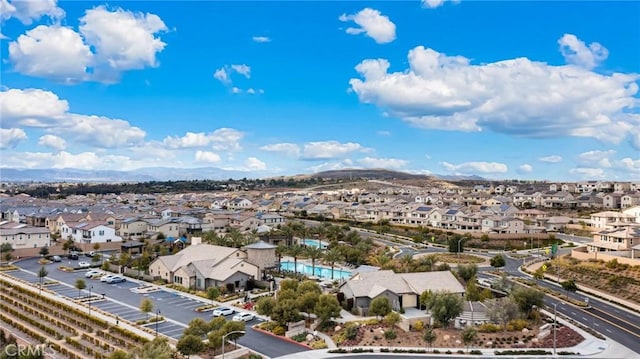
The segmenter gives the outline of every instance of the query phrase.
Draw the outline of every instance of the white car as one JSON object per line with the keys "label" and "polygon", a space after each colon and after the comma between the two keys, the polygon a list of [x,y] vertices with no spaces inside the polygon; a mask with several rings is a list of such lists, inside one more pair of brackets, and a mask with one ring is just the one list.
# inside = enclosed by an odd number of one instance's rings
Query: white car
{"label": "white car", "polygon": [[92,265],[88,262],[82,261],[81,260],[78,264],[79,267],[82,268],[87,268],[91,266]]}
{"label": "white car", "polygon": [[102,272],[98,270],[93,269],[91,270],[90,270],[85,273],[85,277],[87,278],[91,278],[95,276],[100,275]]}
{"label": "white car", "polygon": [[120,275],[112,275],[114,276],[110,276],[106,281],[106,283],[111,284],[117,283],[124,282],[126,281],[125,277]]}
{"label": "white car", "polygon": [[238,313],[231,319],[234,321],[239,321],[248,322],[254,319],[255,318],[253,314],[249,313]]}
{"label": "white car", "polygon": [[103,276],[100,279],[101,282],[106,282],[112,277],[117,275],[114,274],[107,274]]}
{"label": "white car", "polygon": [[225,307],[219,307],[215,309],[212,314],[214,317],[225,316],[231,315],[235,313],[235,311],[233,309]]}

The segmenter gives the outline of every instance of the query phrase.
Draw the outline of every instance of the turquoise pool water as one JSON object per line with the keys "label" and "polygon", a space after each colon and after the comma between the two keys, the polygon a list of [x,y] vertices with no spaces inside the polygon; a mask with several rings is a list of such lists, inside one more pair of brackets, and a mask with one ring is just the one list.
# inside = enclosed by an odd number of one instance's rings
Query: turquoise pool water
{"label": "turquoise pool water", "polygon": [[[312,274],[312,266],[307,264],[302,263],[298,263],[296,268],[296,272],[304,274],[308,276],[314,276],[325,279],[331,279],[331,268],[315,265],[315,273]],[[334,268],[333,275],[333,279],[346,279],[350,277],[351,272]],[[294,271],[294,262],[284,261],[286,262],[281,262],[281,269],[289,271]]]}
{"label": "turquoise pool water", "polygon": [[328,245],[328,243],[320,240],[314,239],[303,239],[302,242],[302,244],[306,246],[319,248],[323,249],[327,249]]}

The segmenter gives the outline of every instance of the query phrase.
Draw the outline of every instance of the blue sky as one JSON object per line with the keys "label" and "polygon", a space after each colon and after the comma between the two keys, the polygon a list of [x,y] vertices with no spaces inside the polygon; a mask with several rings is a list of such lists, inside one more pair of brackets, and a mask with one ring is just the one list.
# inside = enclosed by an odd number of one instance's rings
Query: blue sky
{"label": "blue sky", "polygon": [[69,168],[129,170],[144,167],[213,167],[246,172],[246,177],[267,177],[345,168],[383,168],[418,173],[478,175],[498,179],[514,178],[565,181],[592,179],[640,180],[640,2],[475,1],[333,2],[273,2],[161,1],[101,2],[44,0],[36,2],[0,0],[2,69],[0,145],[2,149],[1,168]]}

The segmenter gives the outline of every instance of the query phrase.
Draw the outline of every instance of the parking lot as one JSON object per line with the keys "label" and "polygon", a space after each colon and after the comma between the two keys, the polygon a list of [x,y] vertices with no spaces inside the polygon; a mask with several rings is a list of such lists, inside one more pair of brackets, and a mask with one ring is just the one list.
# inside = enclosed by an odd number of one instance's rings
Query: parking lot
{"label": "parking lot", "polygon": [[[93,279],[84,277],[88,269],[65,272],[58,269],[59,265],[67,265],[73,267],[84,258],[80,256],[79,260],[69,260],[65,258],[61,263],[53,263],[44,265],[48,272],[45,282],[57,281],[59,283],[46,285],[46,287],[60,295],[74,299],[80,294],[74,286],[77,279],[82,278],[86,284],[86,288],[80,292],[81,296],[88,296],[90,292],[94,299],[91,303],[92,306],[134,323],[139,320],[146,319],[146,314],[142,313],[139,308],[143,298],[150,298],[153,304],[153,309],[148,316],[158,315],[164,317],[165,321],[157,325],[158,334],[173,338],[179,339],[190,321],[197,317],[209,321],[212,317],[212,312],[196,312],[194,308],[211,303],[205,299],[195,299],[180,292],[175,292],[164,288],[148,293],[138,292],[142,285],[148,285],[128,278],[125,282],[110,284],[101,281],[97,278]],[[246,323],[246,334],[238,339],[238,343],[253,349],[269,357],[276,357],[306,350],[300,346],[255,331],[250,327],[262,321],[257,318]],[[41,267],[36,258],[18,261],[21,271],[13,271],[8,274],[32,283],[39,283],[37,273]],[[156,330],[156,323],[145,325],[152,330]],[[231,316],[227,316],[226,320],[231,320]]]}

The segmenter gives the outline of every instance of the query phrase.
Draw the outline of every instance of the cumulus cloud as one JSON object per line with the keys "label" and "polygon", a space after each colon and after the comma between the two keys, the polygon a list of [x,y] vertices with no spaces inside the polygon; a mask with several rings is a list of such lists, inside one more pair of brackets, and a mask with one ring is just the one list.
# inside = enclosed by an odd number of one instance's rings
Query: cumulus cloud
{"label": "cumulus cloud", "polygon": [[69,105],[66,100],[61,100],[53,92],[36,89],[11,89],[0,92],[0,112],[5,126],[17,126],[35,128],[44,128],[52,134],[74,139],[75,141],[98,147],[109,148],[139,144],[144,138],[146,133],[138,127],[132,126],[128,121],[92,115],[76,114],[68,112]]}
{"label": "cumulus cloud", "polygon": [[64,18],[65,14],[64,10],[58,7],[56,0],[46,0],[28,1],[20,0],[16,1],[0,0],[0,20],[6,20],[12,18],[16,18],[25,25],[30,25],[34,21],[46,16],[54,20],[58,20]]}
{"label": "cumulus cloud", "polygon": [[0,148],[3,149],[15,148],[19,143],[27,139],[27,135],[25,131],[19,128],[9,128],[11,129],[0,128]]}
{"label": "cumulus cloud", "polygon": [[[29,31],[9,44],[9,59],[15,70],[26,75],[46,78],[69,83],[84,81],[98,81],[108,83],[116,82],[124,71],[159,66],[156,56],[167,45],[155,35],[168,29],[158,15],[137,13],[118,8],[112,11],[103,6],[98,6],[85,12],[84,16],[79,19],[79,33],[69,27],[55,25],[49,26],[41,25]],[[37,3],[37,1],[23,1],[30,3]]]}
{"label": "cumulus cloud", "polygon": [[261,150],[269,152],[281,153],[288,156],[296,158],[300,156],[301,150],[300,152],[300,148],[297,144],[291,143],[278,143],[274,144],[267,145],[260,147]]}
{"label": "cumulus cloud", "polygon": [[337,162],[326,162],[316,165],[307,168],[307,170],[313,173],[332,170],[338,170],[352,168],[356,169],[360,167],[358,167],[353,165],[353,161],[349,159],[345,159]]}
{"label": "cumulus cloud", "polygon": [[640,132],[640,120],[632,112],[638,109],[638,74],[598,74],[576,66],[554,66],[521,58],[473,66],[468,59],[461,56],[450,56],[419,46],[409,51],[408,57],[409,69],[389,73],[390,63],[385,59],[365,59],[354,68],[363,77],[350,79],[351,89],[362,102],[376,105],[386,113],[419,128],[464,131],[492,130],[496,132],[536,138],[567,136],[590,137],[609,142],[618,143],[632,134]]}
{"label": "cumulus cloud", "polygon": [[557,155],[549,155],[551,156],[546,156],[538,158],[538,161],[548,163],[558,163],[562,161],[562,157]]}
{"label": "cumulus cloud", "polygon": [[521,174],[527,174],[532,172],[533,171],[533,167],[531,165],[527,164],[523,164],[519,166],[517,172]]}
{"label": "cumulus cloud", "polygon": [[231,82],[229,75],[224,67],[220,68],[215,71],[213,77],[224,84],[230,84]]}
{"label": "cumulus cloud", "polygon": [[246,78],[250,78],[250,72],[251,70],[250,66],[249,66],[245,64],[235,64],[231,65],[231,67],[234,71],[246,77]]}
{"label": "cumulus cloud", "polygon": [[386,16],[382,15],[380,11],[370,8],[366,8],[355,14],[349,15],[344,14],[339,17],[339,20],[343,22],[353,22],[360,27],[349,27],[345,30],[347,34],[355,35],[363,33],[367,36],[373,38],[378,44],[383,44],[391,42],[396,39],[396,25]]}
{"label": "cumulus cloud", "polygon": [[197,162],[213,163],[217,163],[221,161],[221,157],[217,154],[213,152],[209,151],[204,151],[198,150],[195,155],[195,158]]}
{"label": "cumulus cloud", "polygon": [[188,132],[183,137],[170,136],[166,137],[162,142],[166,147],[173,149],[180,149],[204,147],[210,146],[216,150],[240,151],[242,148],[239,142],[244,136],[244,133],[231,128],[220,128],[210,133],[198,132],[200,133]]}
{"label": "cumulus cloud", "polygon": [[87,70],[93,61],[93,55],[88,45],[85,44],[80,34],[67,27],[41,25],[19,36],[17,40],[9,44],[9,59],[16,71],[29,76],[49,78],[57,81],[70,83],[84,80],[87,75]]}
{"label": "cumulus cloud", "polygon": [[367,168],[372,168],[395,169],[400,169],[405,168],[409,161],[405,160],[392,158],[381,158],[369,157],[365,157],[358,160],[358,163]]}
{"label": "cumulus cloud", "polygon": [[253,171],[259,171],[266,170],[267,167],[265,162],[262,161],[255,157],[250,157],[245,160],[244,164],[247,169]]}
{"label": "cumulus cloud", "polygon": [[422,0],[422,3],[424,7],[429,8],[436,8],[441,6],[445,4],[444,3],[448,1],[453,3],[457,3],[460,1],[458,0]]}
{"label": "cumulus cloud", "polygon": [[261,89],[249,88],[245,90],[239,87],[233,85],[232,74],[236,73],[244,77],[249,80],[251,76],[251,66],[244,64],[232,64],[230,65],[225,65],[214,72],[213,77],[229,88],[233,94],[238,94],[245,93],[254,95],[255,94],[261,94],[265,91]]}
{"label": "cumulus cloud", "polygon": [[617,169],[632,173],[640,173],[640,158],[636,159],[635,160],[629,157],[627,157],[620,160],[618,160],[614,161],[613,166]]}
{"label": "cumulus cloud", "polygon": [[308,160],[318,160],[338,158],[357,151],[362,152],[368,150],[358,143],[349,142],[347,143],[341,143],[337,141],[322,141],[320,142],[309,142],[304,145],[303,154],[303,159]]}
{"label": "cumulus cloud", "polygon": [[65,140],[62,138],[58,136],[52,135],[44,135],[39,138],[38,144],[41,146],[48,147],[57,151],[61,151],[65,149],[67,145]]}
{"label": "cumulus cloud", "polygon": [[270,42],[272,41],[271,38],[264,36],[253,36],[252,39],[254,42],[263,43]]}
{"label": "cumulus cloud", "polygon": [[599,43],[595,42],[592,43],[587,46],[585,42],[581,40],[572,34],[564,34],[558,41],[562,55],[564,56],[566,62],[590,69],[597,67],[600,63],[608,58],[609,53],[607,49]]}
{"label": "cumulus cloud", "polygon": [[595,167],[594,165],[601,167],[608,168],[612,166],[609,158],[616,154],[616,150],[599,151],[601,150],[593,150],[579,154],[577,161],[579,165]]}
{"label": "cumulus cloud", "polygon": [[579,168],[574,168],[569,170],[569,173],[580,177],[586,179],[598,179],[605,178],[605,172],[603,169],[599,168],[595,168],[577,167]]}
{"label": "cumulus cloud", "polygon": [[469,162],[457,164],[452,164],[448,162],[441,162],[441,165],[448,171],[456,173],[470,174],[479,173],[506,173],[508,170],[508,166],[502,163],[492,162]]}

